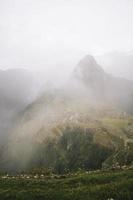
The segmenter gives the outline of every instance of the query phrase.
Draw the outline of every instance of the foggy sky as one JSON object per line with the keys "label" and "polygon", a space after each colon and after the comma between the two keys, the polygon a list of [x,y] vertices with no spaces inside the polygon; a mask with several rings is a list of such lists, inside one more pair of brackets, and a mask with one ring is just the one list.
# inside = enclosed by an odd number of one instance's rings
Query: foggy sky
{"label": "foggy sky", "polygon": [[122,51],[129,51],[133,49],[133,0],[0,0],[0,68],[4,69],[6,68],[23,67],[33,69],[46,69],[54,66],[63,66],[65,69],[72,66],[83,56],[89,53],[94,55],[106,53],[106,52],[115,50]]}

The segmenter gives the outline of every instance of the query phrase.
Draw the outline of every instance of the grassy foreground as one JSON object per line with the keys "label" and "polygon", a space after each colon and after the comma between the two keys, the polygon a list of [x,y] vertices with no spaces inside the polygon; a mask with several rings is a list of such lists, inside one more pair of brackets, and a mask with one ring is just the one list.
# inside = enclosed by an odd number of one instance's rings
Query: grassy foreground
{"label": "grassy foreground", "polygon": [[53,175],[48,177],[42,176],[44,175],[38,176],[31,176],[29,175],[12,177],[4,176],[0,176],[0,200],[133,200],[133,169],[127,169],[125,170],[113,171],[105,171],[87,172],[68,175],[60,176]]}

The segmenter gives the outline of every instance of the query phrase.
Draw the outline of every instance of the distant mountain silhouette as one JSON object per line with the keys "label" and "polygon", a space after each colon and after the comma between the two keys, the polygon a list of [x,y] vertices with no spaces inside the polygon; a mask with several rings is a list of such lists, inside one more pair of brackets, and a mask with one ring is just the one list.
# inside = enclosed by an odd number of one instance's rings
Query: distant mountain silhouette
{"label": "distant mountain silhouette", "polygon": [[123,78],[118,78],[111,75],[105,72],[102,67],[98,64],[94,58],[93,56],[87,55],[79,62],[74,71],[72,77],[79,83],[85,88],[85,93],[87,94],[88,93],[92,98],[92,100],[98,101],[102,101],[106,102],[111,103],[120,107],[121,108],[125,109],[126,111],[131,112],[133,111],[132,107],[133,91],[133,82],[127,80]]}

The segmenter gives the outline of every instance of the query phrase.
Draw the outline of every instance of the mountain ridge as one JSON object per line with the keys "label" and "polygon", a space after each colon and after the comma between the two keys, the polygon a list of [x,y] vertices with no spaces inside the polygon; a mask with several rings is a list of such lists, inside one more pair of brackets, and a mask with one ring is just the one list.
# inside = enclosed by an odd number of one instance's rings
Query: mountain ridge
{"label": "mountain ridge", "polygon": [[[97,167],[101,167],[105,160],[114,153],[122,148],[126,154],[126,151],[124,145],[124,141],[128,139],[132,140],[133,128],[133,120],[131,115],[126,113],[124,107],[117,105],[124,101],[131,98],[133,90],[133,85],[130,81],[126,81],[123,79],[117,79],[105,73],[92,56],[87,56],[77,65],[68,83],[60,89],[56,89],[52,88],[48,91],[47,91],[23,111],[20,116],[18,115],[17,120],[12,130],[12,134],[4,156],[8,161],[3,161],[4,163],[11,160],[12,166],[8,168],[24,168],[28,166],[37,165],[41,162],[45,167],[54,167],[59,169],[59,165],[55,167],[57,159],[62,159],[62,151],[64,156],[69,157],[68,163],[72,161],[69,153],[75,153],[74,146],[78,145],[79,149],[76,148],[78,153],[80,153],[83,160],[81,163],[76,153],[77,160],[77,168],[83,162],[87,168],[94,166]],[[101,153],[97,165],[93,159],[93,154],[94,148],[98,148]],[[83,145],[82,140],[85,142],[90,158],[86,157],[87,155],[86,149],[83,150],[84,154],[80,152],[84,145]],[[51,156],[56,156],[52,159],[48,158],[45,151],[51,152],[52,150]],[[95,164],[91,165],[90,161],[88,160],[88,166],[84,159],[89,159]],[[67,143],[65,150],[62,145],[62,141]],[[60,163],[68,167],[65,160]],[[130,91],[122,90],[123,88],[127,89],[130,85]],[[130,134],[125,128],[130,128]],[[80,69],[84,67],[85,71]],[[44,156],[40,157],[43,152]],[[98,156],[97,151],[95,156]],[[77,77],[77,69],[78,70],[78,76]],[[56,148],[59,148],[58,152]],[[40,156],[38,152],[38,151],[40,151]]]}

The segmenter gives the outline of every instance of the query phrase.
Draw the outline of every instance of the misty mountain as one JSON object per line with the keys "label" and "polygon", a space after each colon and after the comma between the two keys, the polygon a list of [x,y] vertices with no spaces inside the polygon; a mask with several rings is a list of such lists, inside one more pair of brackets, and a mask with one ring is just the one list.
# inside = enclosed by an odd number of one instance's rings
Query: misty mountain
{"label": "misty mountain", "polygon": [[118,77],[122,77],[127,79],[129,80],[133,80],[133,51],[129,51],[131,52],[112,52],[104,54],[105,55],[97,56],[96,58],[98,62],[107,72],[112,74],[113,75]]}
{"label": "misty mountain", "polygon": [[105,87],[105,83],[106,75],[101,66],[99,66],[93,56],[87,55],[81,60],[75,68],[74,72],[73,73],[73,78],[78,81],[78,82],[84,86],[87,91],[85,92],[89,93],[90,97],[92,96],[93,99],[97,97],[103,97],[104,94],[101,92],[103,92]]}
{"label": "misty mountain", "polygon": [[[78,89],[78,93],[82,94],[83,96],[83,90],[85,96],[88,96],[88,100],[90,100],[93,102],[100,103],[105,102],[123,110],[130,113],[133,111],[132,107],[133,89],[133,82],[128,80],[124,78],[115,77],[110,74],[109,74],[103,70],[103,69],[96,61],[92,56],[88,55],[87,55],[79,62],[74,71],[72,76],[72,80],[70,88],[72,89],[74,86],[74,90]],[[76,84],[77,88],[75,86]],[[80,88],[80,93],[79,91]]]}
{"label": "misty mountain", "polygon": [[[79,133],[77,141],[80,142],[80,138],[84,140],[91,137],[91,141],[85,145],[90,145],[89,154],[92,160],[94,148],[98,148],[97,152],[101,151],[101,157],[104,153],[104,158],[100,157],[98,164],[94,164],[95,168],[102,166],[106,159],[116,151],[120,151],[121,148],[124,149],[125,141],[132,139],[133,128],[133,122],[132,118],[129,114],[132,110],[133,105],[132,100],[133,96],[133,82],[120,78],[116,78],[105,72],[92,56],[87,55],[78,63],[67,83],[59,89],[51,88],[44,93],[17,115],[14,127],[11,130],[12,134],[3,157],[3,163],[9,163],[8,168],[13,169],[18,168],[18,169],[32,166],[45,165],[52,168],[54,164],[57,163],[57,159],[63,159],[62,154],[58,153],[64,151],[64,159],[68,157],[67,153],[72,145],[73,152],[75,148],[74,135]],[[66,137],[66,131],[70,137],[64,140],[69,142],[67,143],[65,151],[60,145],[60,139]],[[45,160],[45,156],[50,153],[52,147],[51,160]],[[93,161],[97,160],[98,153]],[[84,145],[79,143],[80,148],[77,151]],[[58,148],[57,155],[54,153]],[[86,157],[89,152],[85,152]],[[80,152],[82,157],[85,155]],[[81,161],[79,161],[78,167],[80,165]],[[51,149],[47,149],[48,146]]]}

